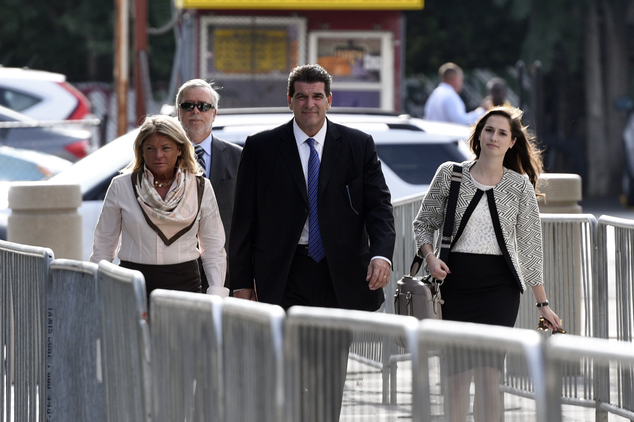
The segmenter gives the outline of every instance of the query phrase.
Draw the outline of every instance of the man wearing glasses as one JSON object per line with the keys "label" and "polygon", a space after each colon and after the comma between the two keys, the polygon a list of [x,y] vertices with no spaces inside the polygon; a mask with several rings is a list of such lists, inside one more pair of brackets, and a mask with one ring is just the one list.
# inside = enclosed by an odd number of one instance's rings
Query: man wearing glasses
{"label": "man wearing glasses", "polygon": [[[176,97],[176,105],[178,118],[194,147],[198,160],[205,172],[205,176],[209,178],[215,193],[225,233],[226,242],[228,242],[233,209],[235,179],[242,148],[237,145],[218,138],[212,135],[212,128],[218,108],[219,95],[211,84],[201,79],[193,79],[184,83],[180,88]],[[201,266],[202,290],[205,293],[208,286],[206,278]],[[225,251],[228,246],[225,242]]]}

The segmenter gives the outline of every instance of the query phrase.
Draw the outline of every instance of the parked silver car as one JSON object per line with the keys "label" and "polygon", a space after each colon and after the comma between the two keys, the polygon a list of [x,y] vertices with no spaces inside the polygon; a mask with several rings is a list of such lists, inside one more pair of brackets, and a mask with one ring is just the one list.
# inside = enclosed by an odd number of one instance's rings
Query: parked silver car
{"label": "parked silver car", "polygon": [[86,156],[89,151],[91,134],[90,130],[68,126],[40,126],[37,121],[0,105],[0,145],[23,149],[29,149],[47,153],[61,157],[74,162]]}

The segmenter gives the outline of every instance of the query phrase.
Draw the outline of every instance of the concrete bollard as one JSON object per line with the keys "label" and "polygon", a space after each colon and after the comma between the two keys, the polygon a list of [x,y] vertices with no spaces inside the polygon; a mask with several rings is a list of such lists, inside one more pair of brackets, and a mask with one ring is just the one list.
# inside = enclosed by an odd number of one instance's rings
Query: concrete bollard
{"label": "concrete bollard", "polygon": [[579,204],[582,198],[582,189],[581,178],[578,174],[555,173],[544,173],[540,175],[537,186],[538,190],[546,195],[545,202],[543,198],[538,198],[539,209],[541,213],[582,213],[582,208]]}
{"label": "concrete bollard", "polygon": [[77,209],[83,202],[79,185],[59,185],[43,182],[20,182],[12,185],[9,190],[8,201],[12,212],[8,219],[7,234],[7,241],[24,244],[51,248],[54,252],[56,258],[62,258],[82,260],[82,221]]}

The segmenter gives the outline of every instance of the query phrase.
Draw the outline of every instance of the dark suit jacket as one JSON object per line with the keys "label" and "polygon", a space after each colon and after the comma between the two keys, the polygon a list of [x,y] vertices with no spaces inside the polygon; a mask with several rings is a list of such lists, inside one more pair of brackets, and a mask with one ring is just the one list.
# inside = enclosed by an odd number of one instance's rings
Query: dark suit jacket
{"label": "dark suit jacket", "polygon": [[[215,194],[219,209],[219,211],[226,237],[225,242],[225,249],[227,249],[230,231],[234,200],[236,175],[240,158],[242,147],[218,138],[212,135],[212,160],[209,178]],[[202,262],[199,258],[199,269],[201,276],[202,291],[205,293],[209,285],[202,266]],[[225,286],[228,287],[228,272],[225,282]]]}
{"label": "dark suit jacket", "polygon": [[[248,137],[242,154],[236,182],[236,192],[229,250],[230,285],[232,289],[254,288],[254,281],[259,301],[275,304],[281,303],[290,268],[302,230],[308,215],[307,190],[291,121],[286,124]],[[382,288],[371,292],[365,279],[370,259],[374,256],[382,256],[392,260],[395,238],[395,233],[390,194],[385,182],[372,137],[363,132],[327,121],[327,132],[320,170],[318,211],[320,228],[327,261],[339,306],[346,309],[377,310],[384,300]]]}
{"label": "dark suit jacket", "polygon": [[229,234],[231,223],[234,201],[234,196],[236,176],[240,158],[242,147],[218,138],[212,135],[212,160],[209,178],[215,193],[223,226],[227,241],[229,238]]}

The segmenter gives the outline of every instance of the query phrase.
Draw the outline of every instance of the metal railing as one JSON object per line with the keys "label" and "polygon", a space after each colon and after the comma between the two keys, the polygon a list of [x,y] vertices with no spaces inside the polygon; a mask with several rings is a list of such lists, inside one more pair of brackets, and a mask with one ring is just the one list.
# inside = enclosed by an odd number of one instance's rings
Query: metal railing
{"label": "metal railing", "polygon": [[[584,406],[594,410],[596,421],[608,421],[607,412],[634,421],[634,385],[632,376],[634,365],[634,344],[628,342],[573,336],[555,336],[546,343],[546,366],[544,371],[546,376],[546,388],[552,393],[547,395],[546,399],[549,421],[558,422],[563,420],[564,404],[573,404],[577,406]],[[582,364],[589,361],[594,369],[595,384],[597,387],[594,401],[589,403],[571,403],[556,392],[562,391],[566,377],[561,368],[573,363]],[[587,416],[577,420],[588,420]],[[612,391],[612,387],[616,387],[616,391]]]}
{"label": "metal railing", "polygon": [[105,421],[105,407],[98,347],[101,327],[96,292],[98,272],[98,266],[92,263],[61,259],[56,259],[50,264],[49,277],[46,290],[47,300],[46,330],[47,334],[46,375],[45,403],[47,420],[83,421],[88,420],[99,422]]}
{"label": "metal railing", "polygon": [[285,317],[284,310],[278,306],[232,298],[226,298],[222,307],[223,359],[225,406],[225,421],[260,422],[278,422],[284,420],[284,408],[285,398],[284,394],[283,329]]}
{"label": "metal railing", "polygon": [[146,295],[144,278],[140,272],[124,269],[102,260],[99,264],[97,286],[97,305],[100,310],[101,324],[100,350],[101,354],[103,382],[107,414],[106,421],[123,421],[138,422],[151,420],[150,340],[149,333]]}
{"label": "metal railing", "polygon": [[43,379],[46,372],[45,364],[46,348],[45,340],[46,302],[45,284],[48,277],[49,264],[53,259],[53,253],[51,249],[16,244],[0,240],[0,419],[4,421],[37,421],[37,415],[44,415],[46,410],[44,401],[38,399],[38,385]]}
{"label": "metal railing", "polygon": [[[546,390],[543,371],[544,367],[541,336],[533,330],[514,329],[506,327],[435,320],[423,320],[418,331],[418,351],[419,359],[418,372],[415,377],[419,384],[418,389],[421,393],[422,419],[415,420],[430,421],[449,416],[460,408],[467,414],[469,403],[460,403],[449,384],[458,386],[458,377],[466,377],[467,387],[471,384],[471,378],[467,377],[468,371],[474,372],[475,391],[474,398],[474,413],[478,407],[475,403],[484,390],[489,389],[489,395],[501,395],[499,374],[506,372],[504,363],[513,362],[513,369],[522,371],[530,381],[534,392],[520,405],[506,406],[511,409],[521,409],[521,414],[508,418],[526,421],[548,421],[545,405]],[[485,374],[495,368],[500,371],[497,376],[489,376],[487,384]],[[479,409],[485,413],[496,406],[487,403]],[[502,394],[500,412],[504,421],[504,398]],[[491,415],[487,415],[484,420],[497,420]],[[480,384],[480,376],[484,381]]]}
{"label": "metal railing", "polygon": [[101,124],[101,120],[93,118],[94,119],[70,120],[55,120],[39,121],[35,120],[0,122],[0,129],[7,128],[23,128],[46,127],[73,126],[97,126]]}
{"label": "metal railing", "polygon": [[216,422],[224,421],[224,395],[222,383],[221,325],[222,299],[217,296],[157,289],[150,296],[151,311],[153,403],[152,422],[192,421],[197,422]]}
{"label": "metal railing", "polygon": [[[412,364],[416,362],[415,334],[418,322],[415,318],[347,310],[301,307],[294,307],[289,309],[284,332],[285,342],[287,421],[324,422],[328,421],[395,420],[399,418],[411,418],[417,413],[418,397],[412,378]],[[411,360],[402,365],[400,371],[408,374],[400,376],[398,385],[389,386],[390,391],[399,395],[398,406],[395,400],[388,404],[381,396],[387,390],[382,381],[386,379],[371,361],[353,357],[354,352],[364,348],[396,351],[397,342],[407,347]],[[389,362],[391,370],[396,371],[397,361]],[[388,360],[396,355],[387,353]]]}
{"label": "metal railing", "polygon": [[[607,412],[631,419],[634,375],[629,357],[612,356],[609,365],[595,355],[574,353],[553,355],[560,374],[556,386],[545,384],[534,373],[537,364],[524,356],[527,346],[514,337],[539,338],[542,345],[556,340],[534,333],[537,319],[532,298],[528,292],[518,319],[531,330],[505,330],[506,339],[495,337],[498,327],[475,330],[461,327],[469,333],[457,336],[450,321],[423,321],[418,343],[408,343],[409,317],[338,310],[292,309],[287,316],[280,307],[230,298],[223,300],[202,295],[157,291],[152,302],[152,344],[149,331],[145,287],[141,274],[104,262],[98,266],[67,260],[54,260],[51,250],[0,241],[0,337],[2,341],[0,420],[43,421],[48,413],[70,420],[89,413],[91,420],[159,421],[162,416],[204,420],[296,420],[297,412],[316,420],[332,418],[339,405],[332,400],[334,390],[330,387],[330,410],[322,413],[309,406],[313,396],[300,394],[306,382],[320,396],[320,386],[341,386],[342,376],[320,379],[315,368],[329,368],[341,375],[332,359],[347,357],[341,421],[417,416],[419,403],[424,414],[438,414],[445,399],[441,347],[457,340],[465,351],[506,352],[504,375],[499,387],[511,408],[527,409],[529,421],[539,417],[543,391],[558,398],[561,408],[598,409],[597,418],[604,421]],[[592,216],[576,215],[543,215],[546,286],[549,297],[568,330],[585,336],[618,338],[602,346],[631,342],[634,316],[632,312],[634,221],[601,216],[598,225]],[[402,243],[403,258],[393,263],[405,272],[414,248],[413,240]],[[416,348],[425,347],[427,374],[418,379]],[[576,348],[576,336],[568,335],[556,339],[557,348],[570,342]],[[50,381],[51,390],[38,388]],[[104,419],[99,418],[99,406],[103,406]],[[429,325],[436,334],[425,333]],[[418,208],[410,202],[411,214]],[[177,410],[168,416],[166,408]]]}

